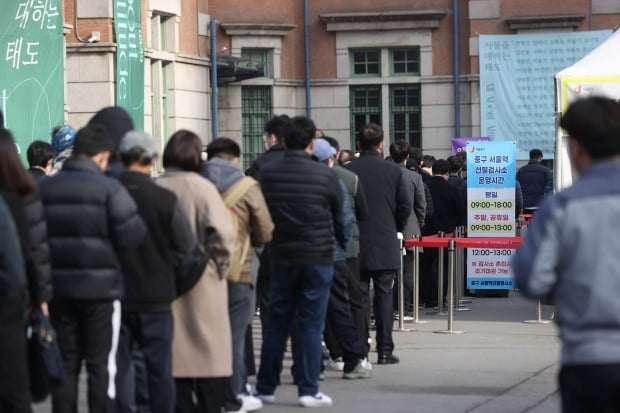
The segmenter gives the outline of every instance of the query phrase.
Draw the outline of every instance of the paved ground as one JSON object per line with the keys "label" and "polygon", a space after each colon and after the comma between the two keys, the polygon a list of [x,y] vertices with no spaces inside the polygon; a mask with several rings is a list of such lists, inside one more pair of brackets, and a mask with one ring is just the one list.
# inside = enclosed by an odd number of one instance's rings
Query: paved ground
{"label": "paved ground", "polygon": [[[405,327],[417,327],[416,332],[395,332],[396,353],[401,359],[401,364],[386,366],[374,365],[372,379],[351,381],[342,380],[339,373],[327,371],[320,390],[334,398],[334,406],[325,410],[335,413],[367,412],[396,413],[510,413],[514,412],[559,413],[556,378],[560,345],[554,324],[523,324],[522,320],[534,318],[535,304],[512,292],[509,298],[480,298],[467,305],[472,311],[455,313],[453,330],[465,330],[465,334],[437,334],[433,332],[447,328],[447,316],[428,315],[422,310],[419,317],[430,322],[425,324],[405,323]],[[285,413],[298,410],[296,390],[289,372],[290,358],[288,354],[282,380],[283,385],[276,392],[277,404],[264,407],[263,412]],[[36,412],[50,412],[49,403],[36,406]],[[543,316],[548,317],[551,308],[544,308]],[[260,339],[256,328],[255,340],[257,347]],[[84,385],[82,380],[81,399],[84,399]],[[82,401],[79,411],[87,411]],[[371,362],[376,362],[376,354],[372,353]]]}
{"label": "paved ground", "polygon": [[[534,318],[535,304],[512,293],[509,298],[476,298],[468,306],[473,311],[456,313],[452,329],[467,331],[462,334],[438,334],[433,331],[447,329],[447,317],[420,313],[420,320],[429,320],[428,324],[415,324],[405,323],[405,327],[417,327],[416,332],[395,332],[396,353],[401,359],[400,365],[374,366],[372,379],[351,382],[344,380],[335,372],[327,372],[326,379],[321,385],[321,391],[333,397],[334,405],[329,412],[442,413],[460,412],[491,413],[528,412],[543,413],[560,412],[556,379],[559,344],[554,324],[523,324],[522,320]],[[278,404],[262,409],[267,412],[291,412],[297,404],[296,390],[289,375],[285,375],[276,394]],[[550,309],[546,308],[542,314],[548,317]],[[372,354],[371,361],[376,361],[376,354]]]}

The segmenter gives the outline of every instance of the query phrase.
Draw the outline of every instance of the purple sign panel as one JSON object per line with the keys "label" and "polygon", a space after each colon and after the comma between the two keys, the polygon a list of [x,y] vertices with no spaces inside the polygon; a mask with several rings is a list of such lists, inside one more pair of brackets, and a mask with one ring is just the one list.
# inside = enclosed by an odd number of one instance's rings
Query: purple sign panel
{"label": "purple sign panel", "polygon": [[462,137],[460,138],[456,138],[452,140],[452,155],[456,155],[457,153],[466,149],[467,143],[475,141],[490,141],[490,137]]}

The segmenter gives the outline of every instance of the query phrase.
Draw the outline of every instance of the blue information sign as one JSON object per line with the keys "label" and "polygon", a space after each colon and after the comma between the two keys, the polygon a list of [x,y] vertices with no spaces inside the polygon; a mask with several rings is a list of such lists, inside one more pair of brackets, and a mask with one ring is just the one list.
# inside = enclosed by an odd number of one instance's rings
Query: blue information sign
{"label": "blue information sign", "polygon": [[[490,142],[480,141],[469,143],[466,148],[467,153],[468,215],[468,237],[513,237],[515,233],[515,187],[516,165],[516,142]],[[471,248],[468,254],[467,286],[471,289],[513,289],[513,282],[510,272],[510,257],[513,250],[505,249],[493,249]]]}

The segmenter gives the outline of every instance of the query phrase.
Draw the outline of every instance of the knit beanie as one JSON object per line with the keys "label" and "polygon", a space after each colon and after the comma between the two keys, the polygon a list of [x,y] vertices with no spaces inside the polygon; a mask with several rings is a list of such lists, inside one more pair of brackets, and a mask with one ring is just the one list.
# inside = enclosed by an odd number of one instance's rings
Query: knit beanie
{"label": "knit beanie", "polygon": [[133,121],[127,111],[120,107],[117,106],[113,107],[107,107],[97,112],[88,122],[89,125],[97,124],[103,127],[105,131],[114,143],[114,151],[118,150],[121,141],[124,135],[129,131],[134,129]]}
{"label": "knit beanie", "polygon": [[52,138],[52,145],[55,151],[59,153],[65,150],[73,147],[75,140],[76,133],[75,129],[68,125],[64,125],[57,130],[54,134]]}

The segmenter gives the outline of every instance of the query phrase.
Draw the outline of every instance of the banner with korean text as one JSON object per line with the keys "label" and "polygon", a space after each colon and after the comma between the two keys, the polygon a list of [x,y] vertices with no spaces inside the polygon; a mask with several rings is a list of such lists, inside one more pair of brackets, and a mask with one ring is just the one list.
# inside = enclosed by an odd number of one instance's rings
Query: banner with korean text
{"label": "banner with korean text", "polygon": [[5,127],[11,131],[15,138],[18,152],[25,163],[27,148],[32,141],[39,140],[50,142],[52,129],[64,122],[64,69],[62,0],[24,0],[3,2],[0,17],[0,108],[4,115]]}
{"label": "banner with korean text", "polygon": [[[516,229],[515,219],[516,143],[507,141],[497,142],[478,141],[469,143],[466,148],[467,153],[468,237],[514,237]],[[474,248],[468,250],[467,261],[467,289],[513,289],[513,282],[510,272],[510,257],[513,251],[509,249],[480,249]]]}
{"label": "banner with korean text", "polygon": [[538,148],[542,150],[545,158],[553,158],[555,137],[555,92],[554,77],[557,72],[573,64],[594,49],[610,36],[610,30],[558,33],[546,33],[507,35],[480,35],[479,40],[481,126],[481,133],[495,141],[499,140],[514,141],[518,143],[518,160],[529,160],[529,149]]}
{"label": "banner with korean text", "polygon": [[140,0],[114,0],[114,27],[117,46],[116,57],[116,105],[122,107],[127,110],[133,120],[135,129],[142,130],[144,126],[144,91],[145,87],[144,80],[144,43],[141,18],[141,5]]}

